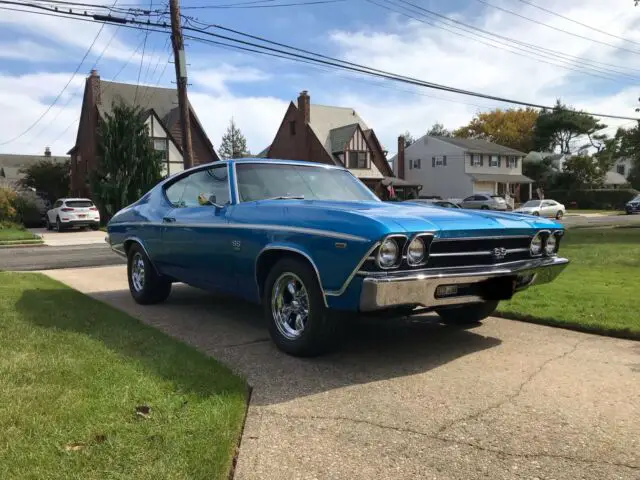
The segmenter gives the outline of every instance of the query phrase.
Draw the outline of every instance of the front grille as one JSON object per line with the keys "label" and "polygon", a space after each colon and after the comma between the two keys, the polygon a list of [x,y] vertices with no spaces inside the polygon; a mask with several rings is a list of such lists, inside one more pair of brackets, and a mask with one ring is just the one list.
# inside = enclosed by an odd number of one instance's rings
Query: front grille
{"label": "front grille", "polygon": [[435,268],[458,267],[477,265],[489,265],[514,261],[523,260],[530,258],[529,248],[532,237],[526,236],[517,237],[495,237],[464,239],[435,239],[431,246],[430,256],[426,268]]}

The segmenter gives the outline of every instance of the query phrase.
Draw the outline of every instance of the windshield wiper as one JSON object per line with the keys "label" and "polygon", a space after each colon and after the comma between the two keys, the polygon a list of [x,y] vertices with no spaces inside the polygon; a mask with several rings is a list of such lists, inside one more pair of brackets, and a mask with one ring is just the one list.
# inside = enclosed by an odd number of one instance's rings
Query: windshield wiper
{"label": "windshield wiper", "polygon": [[284,196],[279,196],[263,199],[266,200],[302,200],[304,199],[304,195],[282,195]]}

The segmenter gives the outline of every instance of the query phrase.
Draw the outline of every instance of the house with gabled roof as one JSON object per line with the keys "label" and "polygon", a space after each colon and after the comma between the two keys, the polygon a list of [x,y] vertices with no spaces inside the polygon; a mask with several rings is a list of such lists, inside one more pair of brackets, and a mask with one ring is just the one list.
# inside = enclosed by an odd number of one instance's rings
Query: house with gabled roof
{"label": "house with gabled roof", "polygon": [[[92,70],[86,80],[80,119],[77,132],[75,145],[68,153],[71,159],[70,191],[73,196],[89,196],[88,176],[98,165],[99,126],[106,116],[111,113],[113,106],[122,103],[141,107],[145,113],[150,136],[155,149],[163,154],[163,174],[170,175],[183,170],[183,161],[182,138],[177,93],[174,89],[113,82],[101,80],[96,70]],[[194,165],[212,162],[219,160],[215,150],[193,108],[189,104]]]}
{"label": "house with gabled roof", "polygon": [[378,190],[380,185],[393,185],[402,189],[404,182],[395,178],[392,170],[386,159],[386,152],[380,143],[375,133],[352,108],[347,108],[312,104],[307,91],[302,91],[297,100],[297,104],[292,101],[289,105],[272,143],[258,155],[265,158],[300,160],[343,166],[347,168],[362,181],[373,190]]}

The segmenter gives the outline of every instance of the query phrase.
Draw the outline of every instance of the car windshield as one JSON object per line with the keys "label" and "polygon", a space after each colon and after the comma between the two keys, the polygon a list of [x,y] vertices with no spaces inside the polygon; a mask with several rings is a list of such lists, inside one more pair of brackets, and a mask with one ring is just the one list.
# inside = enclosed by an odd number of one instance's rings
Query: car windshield
{"label": "car windshield", "polygon": [[350,173],[339,169],[288,164],[248,163],[244,164],[236,164],[237,180],[239,198],[241,202],[246,202],[269,199],[303,198],[307,200],[362,201],[380,201],[377,197],[363,184]]}
{"label": "car windshield", "polygon": [[74,200],[72,201],[67,201],[66,200],[65,205],[72,208],[85,208],[92,207],[93,205],[92,201],[86,200]]}
{"label": "car windshield", "polygon": [[522,207],[530,208],[531,207],[536,207],[540,206],[541,202],[540,200],[531,200],[533,201],[529,201],[522,205]]}
{"label": "car windshield", "polygon": [[631,200],[631,201],[635,202],[639,202],[640,200],[640,195],[637,195],[636,197]]}

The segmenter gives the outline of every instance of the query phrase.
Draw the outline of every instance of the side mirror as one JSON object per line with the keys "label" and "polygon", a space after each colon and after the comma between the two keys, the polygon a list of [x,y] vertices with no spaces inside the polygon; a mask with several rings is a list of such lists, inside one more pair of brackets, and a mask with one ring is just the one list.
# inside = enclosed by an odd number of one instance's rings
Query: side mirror
{"label": "side mirror", "polygon": [[217,209],[221,209],[225,207],[224,206],[217,203],[217,199],[215,195],[210,195],[208,198],[202,193],[198,196],[198,200],[199,204],[205,206],[205,205],[209,205],[213,206]]}

